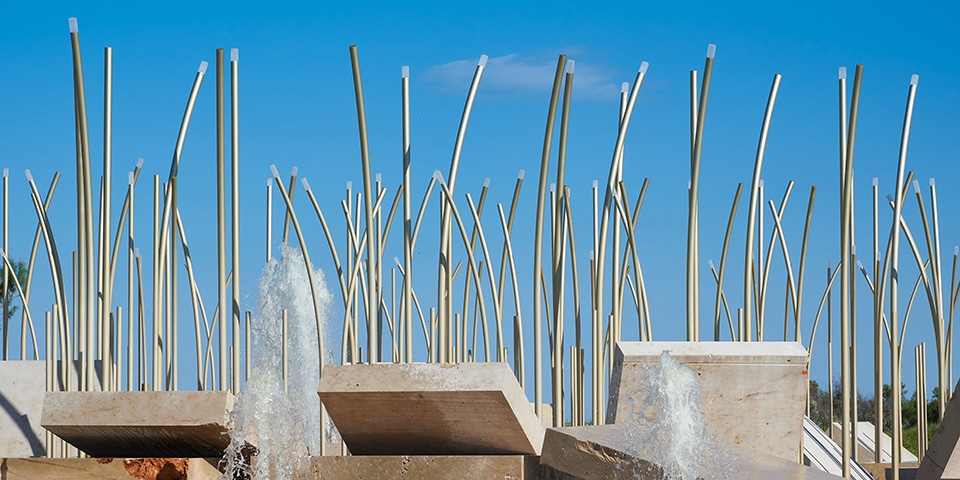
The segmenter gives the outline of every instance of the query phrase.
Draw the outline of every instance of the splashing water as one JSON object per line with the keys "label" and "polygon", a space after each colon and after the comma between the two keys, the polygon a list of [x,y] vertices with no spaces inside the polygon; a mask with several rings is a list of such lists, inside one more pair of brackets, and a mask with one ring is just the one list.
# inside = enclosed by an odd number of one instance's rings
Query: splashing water
{"label": "splashing water", "polygon": [[675,359],[666,350],[661,353],[659,364],[649,368],[641,388],[646,393],[642,406],[632,420],[637,426],[638,434],[633,443],[637,445],[653,446],[651,462],[662,468],[664,478],[670,480],[718,479],[729,478],[731,458],[719,445],[708,438],[701,410],[701,400],[700,385],[693,371]]}
{"label": "splashing water", "polygon": [[[269,260],[261,275],[257,317],[252,321],[253,357],[254,367],[248,380],[236,398],[235,407],[230,416],[230,445],[224,455],[225,472],[236,478],[237,474],[254,479],[288,479],[306,471],[310,454],[320,454],[320,402],[316,390],[320,376],[320,361],[313,298],[303,257],[299,250],[284,244],[280,247],[281,261]],[[288,311],[288,392],[284,392],[282,373],[282,309]],[[322,270],[317,269],[313,274],[322,314],[332,301]],[[248,444],[255,445],[257,453],[252,465],[244,460],[244,454],[249,452]]]}

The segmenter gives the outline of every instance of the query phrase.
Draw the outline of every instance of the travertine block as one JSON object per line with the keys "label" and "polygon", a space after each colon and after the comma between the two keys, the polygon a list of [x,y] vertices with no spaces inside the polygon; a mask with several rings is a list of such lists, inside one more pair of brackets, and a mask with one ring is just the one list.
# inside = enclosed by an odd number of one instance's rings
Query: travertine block
{"label": "travertine block", "polygon": [[311,472],[307,479],[334,478],[339,480],[382,479],[427,480],[458,480],[466,478],[489,479],[540,480],[538,456],[508,455],[483,456],[463,455],[456,456],[328,456],[311,458]]}
{"label": "travertine block", "polygon": [[[924,457],[920,463],[917,478],[924,479],[960,479],[960,446],[958,442],[960,438],[960,401],[955,393],[948,402],[939,428],[935,431]],[[960,387],[960,381],[954,391]]]}
{"label": "travertine block", "polygon": [[808,374],[806,368],[807,353],[799,342],[620,342],[616,348],[606,423],[622,423],[636,418],[647,394],[641,389],[648,367],[659,363],[661,353],[667,349],[673,358],[685,364],[696,374],[701,387],[702,411],[707,431],[723,442],[742,446],[752,451],[771,454],[792,461],[799,459]]}
{"label": "travertine block", "polygon": [[[130,480],[136,478],[144,478],[140,474],[153,473],[155,478],[177,478],[185,480],[216,480],[221,476],[216,467],[217,458],[207,459],[200,458],[182,459],[140,459],[102,458],[1,458],[0,463],[3,480]],[[145,469],[141,464],[150,464]],[[186,469],[186,476],[181,474]]]}
{"label": "travertine block", "polygon": [[507,363],[463,363],[459,364],[361,364],[341,366],[329,365],[324,368],[318,394],[351,453],[355,455],[456,455],[539,454],[543,439],[544,429]]}
{"label": "travertine block", "polygon": [[[663,480],[664,469],[654,461],[657,456],[653,449],[663,447],[649,442],[637,442],[638,435],[634,430],[643,428],[635,424],[615,424],[611,425],[555,428],[548,429],[544,441],[541,463],[554,469],[579,478],[588,479]],[[705,478],[735,478],[739,480],[767,479],[790,480],[824,480],[841,478],[770,455],[746,451],[742,448],[725,446],[729,456]]]}
{"label": "travertine block", "polygon": [[44,444],[44,431],[40,425],[41,408],[45,389],[45,361],[0,361],[0,457],[40,457],[46,454]]}
{"label": "travertine block", "polygon": [[234,396],[227,391],[163,391],[159,392],[47,392],[43,403],[42,426],[89,455],[96,457],[219,457],[229,442],[227,431],[228,415],[233,406]]}

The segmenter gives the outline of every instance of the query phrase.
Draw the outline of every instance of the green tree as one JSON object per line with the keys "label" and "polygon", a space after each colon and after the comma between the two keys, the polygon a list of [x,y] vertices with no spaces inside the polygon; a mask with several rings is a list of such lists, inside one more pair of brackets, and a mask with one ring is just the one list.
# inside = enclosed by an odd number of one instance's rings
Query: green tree
{"label": "green tree", "polygon": [[[7,274],[5,278],[0,279],[0,311],[6,306],[7,319],[11,318],[18,309],[18,305],[14,304],[19,295],[16,285],[17,281],[22,286],[26,285],[28,274],[28,269],[25,261],[21,260],[16,260],[10,264],[12,268],[5,269]],[[2,295],[5,290],[7,295]],[[14,280],[14,275],[16,278],[16,282]],[[4,277],[1,273],[0,277]]]}

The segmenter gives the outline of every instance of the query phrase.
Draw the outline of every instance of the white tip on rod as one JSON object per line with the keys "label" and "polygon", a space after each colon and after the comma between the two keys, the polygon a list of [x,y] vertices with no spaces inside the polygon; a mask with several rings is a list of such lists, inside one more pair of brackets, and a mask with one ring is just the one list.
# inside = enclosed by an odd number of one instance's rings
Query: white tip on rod
{"label": "white tip on rod", "polygon": [[556,183],[551,183],[549,186],[549,190],[551,194],[556,192]]}
{"label": "white tip on rod", "polygon": [[764,180],[762,179],[760,179],[758,183],[759,188],[761,188],[761,190],[764,186]]}
{"label": "white tip on rod", "polygon": [[70,17],[68,20],[70,33],[77,33],[78,31],[78,25],[77,18],[75,17]]}
{"label": "white tip on rod", "polygon": [[435,170],[432,177],[438,181],[443,182],[443,180],[442,173],[439,171],[441,170]]}
{"label": "white tip on rod", "polygon": [[840,80],[844,80],[847,78],[846,67],[839,67],[839,70],[838,75]]}
{"label": "white tip on rod", "polygon": [[137,258],[140,258],[140,250],[139,248],[135,248],[134,252],[134,256]]}
{"label": "white tip on rod", "polygon": [[627,82],[622,82],[621,87],[621,93],[624,94],[628,93],[629,91],[629,83]]}
{"label": "white tip on rod", "polygon": [[410,73],[410,67],[408,66],[402,66],[401,69],[401,74],[402,78],[407,79],[409,79]]}
{"label": "white tip on rod", "polygon": [[931,187],[935,187],[935,178],[930,178],[929,181],[929,186]]}
{"label": "white tip on rod", "polygon": [[201,61],[198,69],[198,73],[201,74],[205,74],[206,70],[207,70],[208,64],[206,61]]}
{"label": "white tip on rod", "polygon": [[230,53],[230,61],[233,62],[237,62],[239,59],[239,52],[238,48],[231,48]]}
{"label": "white tip on rod", "polygon": [[919,194],[920,192],[920,188],[919,183],[917,180],[913,180],[913,185],[915,193]]}
{"label": "white tip on rod", "polygon": [[301,178],[301,180],[303,186],[306,191],[310,191],[311,189],[306,177]]}
{"label": "white tip on rod", "polygon": [[346,190],[352,190],[352,181],[347,181],[346,184]]}
{"label": "white tip on rod", "polygon": [[878,178],[876,177],[875,176],[872,180],[872,184],[874,187],[878,186]]}
{"label": "white tip on rod", "polygon": [[28,182],[32,183],[33,181],[32,173],[31,173],[30,169],[25,169],[24,173],[28,181]]}
{"label": "white tip on rod", "polygon": [[960,246],[954,246],[954,254],[955,256],[959,254],[960,254]]}
{"label": "white tip on rod", "polygon": [[593,190],[594,189],[598,188],[598,180],[594,179],[592,183]]}
{"label": "white tip on rod", "polygon": [[142,168],[144,161],[145,160],[141,157],[140,159],[139,157],[136,166],[137,170],[138,169]]}
{"label": "white tip on rod", "polygon": [[377,183],[381,183],[382,179],[382,175],[381,173],[377,173],[375,177]]}
{"label": "white tip on rod", "polygon": [[862,270],[864,270],[864,268],[861,261],[858,258],[857,262],[857,266]]}
{"label": "white tip on rod", "polygon": [[271,164],[270,167],[269,167],[274,178],[280,178],[278,171],[275,164]]}
{"label": "white tip on rod", "polygon": [[851,255],[856,255],[856,245],[854,244],[852,245],[851,246]]}
{"label": "white tip on rod", "polygon": [[134,177],[135,179],[134,172],[128,172],[128,185],[132,185],[131,186],[135,183]]}
{"label": "white tip on rod", "polygon": [[273,179],[272,178],[268,178],[266,181],[266,186],[269,188],[267,189],[272,189],[273,181]]}
{"label": "white tip on rod", "polygon": [[395,263],[397,266],[401,266],[401,263],[398,257],[394,256],[393,259]]}
{"label": "white tip on rod", "polygon": [[291,176],[295,177],[298,173],[298,167],[295,166],[291,168]]}
{"label": "white tip on rod", "polygon": [[913,74],[911,77],[911,79],[910,84],[913,86],[917,86],[918,84],[919,76],[918,74]]}
{"label": "white tip on rod", "polygon": [[3,171],[3,177],[6,178],[7,178],[9,174],[9,170],[8,168],[4,168]]}
{"label": "white tip on rod", "polygon": [[570,74],[574,74],[575,66],[575,61],[573,60],[568,60],[567,62],[566,69],[566,73]]}
{"label": "white tip on rod", "polygon": [[522,181],[525,175],[525,170],[521,169],[520,171],[519,169],[518,179]]}
{"label": "white tip on rod", "polygon": [[485,67],[486,64],[488,60],[488,56],[484,54],[482,54],[478,62],[478,66],[481,67]]}
{"label": "white tip on rod", "polygon": [[0,250],[0,257],[6,257],[4,250],[1,247]]}
{"label": "white tip on rod", "polygon": [[714,264],[712,260],[708,260],[708,265],[711,269],[715,269]]}
{"label": "white tip on rod", "polygon": [[893,199],[892,195],[888,194],[886,196],[887,201],[891,203],[893,203],[894,199]]}
{"label": "white tip on rod", "polygon": [[716,45],[714,44],[708,44],[707,55],[706,53],[707,58],[715,58],[716,50]]}
{"label": "white tip on rod", "polygon": [[646,73],[649,65],[648,62],[644,61],[645,62],[642,62],[639,68],[639,73],[644,74]]}
{"label": "white tip on rod", "polygon": [[483,188],[488,188],[490,184],[490,178],[485,178],[483,185]]}

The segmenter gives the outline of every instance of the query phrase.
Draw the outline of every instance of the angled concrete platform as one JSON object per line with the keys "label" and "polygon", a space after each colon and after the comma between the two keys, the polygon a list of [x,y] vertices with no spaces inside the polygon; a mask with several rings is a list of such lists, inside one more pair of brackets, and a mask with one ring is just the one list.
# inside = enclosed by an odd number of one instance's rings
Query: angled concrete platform
{"label": "angled concrete platform", "polygon": [[503,363],[420,364],[385,364],[327,365],[324,369],[318,391],[322,402],[351,453],[357,455],[533,455],[540,454],[544,429],[508,365]]}
{"label": "angled concrete platform", "polygon": [[456,456],[335,456],[311,457],[311,471],[307,478],[334,478],[340,480],[383,479],[431,480],[459,480],[465,478],[490,479],[541,480],[539,458],[535,456],[509,455],[475,456],[467,455]]}
{"label": "angled concrete platform", "polygon": [[[664,468],[654,460],[657,456],[653,449],[660,447],[649,442],[638,441],[637,431],[644,427],[634,424],[615,424],[611,425],[555,428],[548,429],[544,441],[541,463],[556,470],[578,478],[591,479],[660,480],[664,478]],[[720,453],[710,456],[718,458],[701,477],[707,480],[721,479],[756,480],[764,479],[793,480],[826,480],[843,478],[770,455],[753,452],[738,447],[725,445],[727,458]]]}
{"label": "angled concrete platform", "polygon": [[638,416],[646,398],[642,388],[647,369],[659,363],[661,353],[666,349],[673,358],[685,364],[696,374],[701,387],[702,411],[707,431],[725,443],[742,446],[751,451],[775,455],[789,461],[796,461],[800,454],[808,373],[806,369],[807,352],[799,342],[620,342],[616,348],[606,423],[628,423]]}
{"label": "angled concrete platform", "polygon": [[[808,417],[804,416],[804,431],[803,454],[804,465],[838,476],[842,475],[842,462],[843,456],[841,447],[822,430]],[[850,478],[854,480],[874,480],[874,476],[860,464],[851,461],[850,468]]]}
{"label": "angled concrete platform", "polygon": [[228,413],[233,408],[234,396],[227,391],[164,391],[160,392],[47,392],[43,403],[42,426],[87,454],[96,457],[220,457],[229,442],[227,431]]}
{"label": "angled concrete platform", "polygon": [[[856,442],[858,458],[861,463],[873,463],[875,459],[875,455],[876,443],[874,438],[875,434],[875,428],[872,422],[861,421],[857,423],[857,440]],[[880,447],[881,449],[881,463],[890,463],[892,460],[892,440],[890,436],[885,433],[881,433]],[[901,446],[901,463],[915,463],[919,462],[918,457],[905,448]],[[831,426],[831,437],[833,441],[839,444],[842,437],[841,424],[838,422],[833,422]]]}

